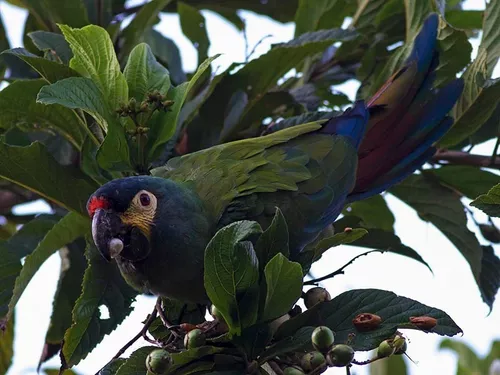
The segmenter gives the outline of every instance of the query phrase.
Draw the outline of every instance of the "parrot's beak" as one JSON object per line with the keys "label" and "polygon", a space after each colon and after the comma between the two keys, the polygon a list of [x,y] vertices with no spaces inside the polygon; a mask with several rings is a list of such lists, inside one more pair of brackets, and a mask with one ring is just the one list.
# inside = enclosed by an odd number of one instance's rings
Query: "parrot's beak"
{"label": "parrot's beak", "polygon": [[92,220],[92,237],[97,248],[103,257],[108,261],[120,254],[124,247],[123,241],[119,236],[123,225],[119,216],[111,210],[100,208],[95,211]]}

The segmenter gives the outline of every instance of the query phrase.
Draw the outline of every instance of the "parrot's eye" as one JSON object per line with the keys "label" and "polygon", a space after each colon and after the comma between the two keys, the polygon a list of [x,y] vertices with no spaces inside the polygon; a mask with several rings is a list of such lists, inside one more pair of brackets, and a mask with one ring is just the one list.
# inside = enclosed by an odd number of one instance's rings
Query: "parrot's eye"
{"label": "parrot's eye", "polygon": [[150,205],[151,201],[150,196],[148,194],[144,193],[142,193],[139,198],[141,205],[145,207]]}

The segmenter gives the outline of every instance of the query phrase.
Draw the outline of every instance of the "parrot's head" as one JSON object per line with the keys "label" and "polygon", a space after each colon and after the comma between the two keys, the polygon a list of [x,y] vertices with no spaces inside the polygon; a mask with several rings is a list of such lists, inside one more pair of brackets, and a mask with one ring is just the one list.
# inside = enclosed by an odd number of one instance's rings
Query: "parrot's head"
{"label": "parrot's head", "polygon": [[87,203],[88,213],[92,220],[92,235],[96,246],[105,259],[110,260],[119,256],[131,261],[139,261],[147,257],[151,250],[150,242],[159,204],[165,196],[163,179],[149,176],[138,176],[113,180],[99,188],[89,199]]}

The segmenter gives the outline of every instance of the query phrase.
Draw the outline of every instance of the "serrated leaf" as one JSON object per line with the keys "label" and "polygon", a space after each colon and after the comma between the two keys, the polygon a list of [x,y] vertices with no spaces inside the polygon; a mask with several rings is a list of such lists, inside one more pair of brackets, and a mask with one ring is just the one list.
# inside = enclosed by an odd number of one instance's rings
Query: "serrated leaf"
{"label": "serrated leaf", "polygon": [[81,292],[80,286],[82,282],[87,263],[84,255],[85,245],[84,239],[80,238],[59,251],[61,259],[61,266],[59,279],[56,292],[53,303],[53,307],[48,330],[46,334],[44,347],[39,364],[41,364],[49,359],[60,350],[64,336],[65,331],[71,326],[72,320],[72,310]]}
{"label": "serrated leaf", "polygon": [[32,278],[41,266],[53,253],[67,244],[86,234],[90,229],[90,224],[88,218],[84,217],[77,213],[69,213],[50,229],[34,250],[26,258],[20,273],[15,282],[13,293],[9,303],[9,310],[5,318],[7,321],[11,318],[15,307],[25,289],[28,285]]}
{"label": "serrated leaf", "polygon": [[[12,296],[15,282],[21,270],[21,259],[30,254],[51,228],[57,223],[59,218],[51,215],[40,215],[31,221],[23,225],[21,229],[14,234],[6,241],[0,242],[0,317],[3,319],[8,312],[8,304]],[[0,319],[0,325],[4,320]]]}
{"label": "serrated leaf", "polygon": [[6,374],[10,366],[11,366],[14,353],[14,317],[5,324],[0,324],[0,373]]}
{"label": "serrated leaf", "polygon": [[393,228],[395,220],[394,216],[382,195],[377,195],[367,199],[351,203],[346,209],[345,207],[343,214],[347,216],[355,216],[362,219],[362,225],[366,228],[378,228],[390,232],[395,230]]}
{"label": "serrated leaf", "polygon": [[207,32],[205,18],[198,9],[182,1],[177,1],[177,13],[178,11],[181,27],[183,32],[186,36],[194,45],[198,53],[198,64],[206,60],[210,43]]}
{"label": "serrated leaf", "polygon": [[209,243],[205,251],[204,283],[208,296],[213,304],[218,308],[228,325],[231,333],[240,334],[242,329],[253,324],[257,320],[258,297],[258,289],[257,282],[259,278],[258,260],[250,240],[254,236],[261,234],[261,228],[256,222],[240,221],[231,224],[219,230]]}
{"label": "serrated leaf", "polygon": [[442,184],[456,191],[470,199],[474,199],[486,192],[495,185],[500,184],[500,176],[496,174],[474,167],[449,165],[451,166],[444,166],[438,169],[433,169],[428,172],[436,176]]}
{"label": "serrated leaf", "polygon": [[36,142],[27,147],[11,146],[0,142],[0,177],[19,185],[40,195],[66,209],[86,214],[86,202],[89,196],[99,187],[78,169],[71,166],[62,166],[55,161],[42,144]]}
{"label": "serrated leaf", "polygon": [[209,67],[212,61],[216,59],[219,55],[215,55],[202,63],[189,82],[186,82],[178,86],[171,88],[166,98],[175,102],[168,112],[160,114],[152,124],[149,135],[147,148],[148,150],[148,160],[153,161],[162,150],[161,146],[163,146],[175,133],[181,109],[188,95],[195,85],[198,80]]}
{"label": "serrated leaf", "polygon": [[45,80],[37,79],[39,80],[17,81],[12,83],[0,92],[0,128],[7,130],[17,124],[24,124],[30,126],[36,125],[42,129],[46,128],[55,131],[60,134],[67,140],[77,149],[81,149],[82,144],[85,132],[78,116],[75,112],[60,105],[56,105],[49,107],[36,102],[37,94],[46,84]]}
{"label": "serrated leaf", "polygon": [[80,76],[77,72],[65,65],[39,57],[22,48],[14,48],[14,49],[3,51],[2,54],[9,54],[18,58],[28,64],[43,78],[49,83],[53,83],[59,80],[66,78]]}
{"label": "serrated leaf", "polygon": [[303,277],[301,264],[288,260],[282,253],[278,253],[265,265],[264,273],[266,284],[266,295],[264,308],[261,320],[266,321],[279,317],[290,311],[294,304],[300,297],[302,293]]}
{"label": "serrated leaf", "polygon": [[268,263],[276,254],[280,253],[289,258],[289,234],[286,221],[280,209],[276,206],[276,211],[272,221],[268,228],[262,233],[257,242],[255,250],[258,258],[261,271]]}
{"label": "serrated leaf", "polygon": [[[420,262],[426,266],[431,270],[429,265],[424,260],[415,250],[403,244],[398,236],[392,231],[386,231],[376,228],[369,228],[367,234],[348,245],[364,247],[369,249],[373,249],[385,251],[405,256]],[[352,216],[346,216],[338,220],[333,225],[336,232],[344,231],[346,227],[355,228],[362,227],[360,218]]]}
{"label": "serrated leaf", "polygon": [[[73,312],[73,325],[66,331],[61,355],[68,367],[74,366],[86,357],[105,336],[113,331],[132,311],[131,305],[138,293],[128,286],[118,270],[116,264],[107,262],[95,248],[91,239],[87,238],[87,245],[86,254],[88,265],[84,278],[81,296],[77,299]],[[106,306],[109,312],[109,319],[101,319],[99,307],[102,305]]]}
{"label": "serrated leaf", "polygon": [[491,188],[487,193],[479,196],[472,202],[471,201],[471,206],[478,208],[484,212],[488,215],[494,217],[500,217],[500,183]]}
{"label": "serrated leaf", "polygon": [[496,295],[500,286],[500,258],[497,257],[492,246],[482,246],[483,252],[483,256],[481,262],[481,268],[480,281],[481,295],[483,300],[490,308],[490,313],[492,311]]}
{"label": "serrated leaf", "polygon": [[70,66],[84,77],[90,78],[99,89],[110,109],[114,110],[118,108],[120,104],[125,103],[128,99],[128,90],[127,83],[120,69],[119,63],[115,54],[113,44],[107,31],[99,26],[91,25],[86,26],[80,29],[73,29],[69,26],[59,25],[62,32],[69,44],[72,50],[74,55],[70,62]]}
{"label": "serrated leaf", "polygon": [[166,65],[169,70],[172,79],[174,83],[179,84],[186,81],[187,79],[185,72],[183,71],[181,58],[179,49],[173,40],[167,38],[157,31],[152,29],[143,34],[144,41],[150,46],[152,51],[161,62]]}
{"label": "serrated leaf", "polygon": [[134,97],[139,103],[143,100],[147,92],[158,90],[162,95],[166,95],[171,85],[169,73],[167,69],[157,62],[149,46],[145,43],[141,43],[134,48],[131,53],[127,62],[124,72],[129,88],[129,93],[130,97]]}
{"label": "serrated leaf", "polygon": [[73,56],[73,53],[68,43],[61,34],[45,31],[33,31],[35,32],[28,33],[28,35],[36,47],[41,51],[48,51],[54,53],[58,56],[62,63],[68,64]]}
{"label": "serrated leaf", "polygon": [[483,35],[476,59],[468,67],[462,76],[465,84],[463,92],[454,109],[453,114],[455,118],[455,123],[448,133],[441,139],[439,143],[441,147],[449,147],[459,143],[475,132],[488,120],[495,109],[500,102],[500,80],[491,80],[491,75],[500,55],[500,48],[497,42],[500,37],[500,31],[497,26],[500,21],[500,3],[496,1],[492,1],[487,4],[484,15],[483,26]]}
{"label": "serrated leaf", "polygon": [[311,337],[313,330],[314,332],[315,327],[309,326],[303,326],[305,327],[300,327],[294,332],[287,336],[280,337],[278,342],[271,346],[260,355],[260,360],[262,361],[267,360],[286,353],[303,351],[312,348]]}
{"label": "serrated leaf", "polygon": [[172,1],[170,0],[152,0],[142,6],[128,26],[124,28],[121,34],[121,38],[123,39],[123,44],[120,52],[123,57],[127,56],[133,48],[140,40],[144,32],[153,26],[160,12],[164,7]]}
{"label": "serrated leaf", "polygon": [[[279,340],[292,335],[302,327],[323,325],[327,326],[335,332],[335,342],[347,342],[352,341],[351,345],[355,351],[364,351],[376,348],[380,342],[394,334],[398,328],[414,328],[409,323],[409,317],[429,316],[437,319],[437,325],[429,331],[441,335],[452,336],[463,332],[446,313],[439,309],[433,308],[408,298],[399,296],[392,292],[375,289],[360,289],[345,292],[327,302],[322,302],[282,324],[276,333],[275,338]],[[375,314],[381,317],[382,321],[378,328],[367,332],[361,332],[356,329],[352,321],[359,313],[368,313]]]}
{"label": "serrated leaf", "polygon": [[125,364],[125,359],[121,358],[118,358],[111,361],[102,368],[96,375],[116,375],[116,373],[120,367],[124,362]]}
{"label": "serrated leaf", "polygon": [[154,350],[159,348],[155,346],[145,346],[147,347],[142,347],[134,351],[130,356],[119,368],[115,375],[142,375],[146,374],[147,370],[146,365],[146,357]]}
{"label": "serrated leaf", "polygon": [[482,250],[476,237],[467,227],[467,220],[462,203],[458,194],[434,181],[421,175],[412,175],[401,183],[390,189],[390,192],[416,210],[419,216],[422,220],[429,221],[449,239],[466,259],[478,284],[481,267]]}

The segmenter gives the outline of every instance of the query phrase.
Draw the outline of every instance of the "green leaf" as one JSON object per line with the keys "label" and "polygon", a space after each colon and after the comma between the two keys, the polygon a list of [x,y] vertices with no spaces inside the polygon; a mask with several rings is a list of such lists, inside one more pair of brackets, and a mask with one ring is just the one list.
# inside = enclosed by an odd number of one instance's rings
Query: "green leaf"
{"label": "green leaf", "polygon": [[447,10],[445,15],[446,21],[456,28],[466,30],[478,30],[482,29],[483,21],[483,16],[484,12],[480,10],[471,10],[455,9]]}
{"label": "green leaf", "polygon": [[269,322],[264,322],[266,323],[255,324],[242,330],[241,336],[236,336],[231,339],[232,343],[246,353],[248,359],[256,359],[265,348],[269,341],[272,337],[272,333]]}
{"label": "green leaf", "polygon": [[356,241],[365,236],[369,232],[365,229],[361,228],[357,228],[345,231],[335,234],[330,237],[322,239],[314,248],[314,256],[313,261],[314,261],[320,258],[322,254],[331,248],[344,244],[349,244]]}
{"label": "green leaf", "polygon": [[[431,270],[429,265],[424,260],[415,250],[403,244],[398,236],[391,231],[390,232],[375,228],[369,228],[368,233],[362,237],[351,243],[348,245],[356,246],[385,251],[405,256],[420,262],[426,266]],[[344,231],[346,227],[356,228],[361,226],[361,219],[353,216],[347,216],[334,222],[334,228],[336,232]]]}
{"label": "green leaf", "polygon": [[267,264],[264,271],[267,292],[265,302],[263,314],[260,320],[265,321],[280,317],[290,311],[294,304],[300,297],[302,293],[303,278],[302,269],[300,264],[289,260],[282,254],[278,252]]}
{"label": "green leaf", "polygon": [[218,140],[223,142],[237,138],[240,131],[245,130],[238,126],[223,129],[224,119],[228,104],[233,93],[240,90],[248,95],[248,103],[244,112],[249,111],[263,96],[267,92],[276,85],[278,80],[293,68],[302,63],[307,57],[317,54],[336,41],[344,41],[353,39],[357,34],[351,30],[335,29],[331,30],[323,30],[304,34],[292,41],[274,46],[271,50],[257,59],[252,60],[236,73],[225,76],[217,86],[201,108],[200,113],[202,122],[211,134],[203,139],[201,145],[194,145],[196,150],[213,144],[207,144],[207,140],[220,136]]}
{"label": "green leaf", "polygon": [[343,214],[349,216],[355,216],[362,219],[362,225],[366,228],[378,228],[388,232],[394,231],[393,225],[394,227],[395,218],[382,195],[377,195],[364,200],[353,202],[346,208],[344,210]]}
{"label": "green leaf", "polygon": [[314,331],[315,327],[309,326],[305,326],[299,328],[294,332],[287,336],[281,336],[278,342],[271,346],[260,355],[260,361],[263,362],[266,360],[282,355],[286,353],[295,352],[300,352],[312,348],[311,339],[312,332]]}
{"label": "green leaf", "polygon": [[500,80],[494,80],[490,79],[493,70],[500,55],[500,47],[497,42],[500,37],[500,30],[497,26],[500,21],[500,3],[493,1],[487,4],[483,24],[483,34],[477,57],[468,67],[463,76],[465,86],[462,95],[456,105],[453,112],[455,119],[455,123],[452,128],[439,142],[440,146],[445,148],[458,144],[476,131],[488,120],[495,109],[500,102]]}
{"label": "green leaf", "polygon": [[307,32],[318,30],[322,16],[333,8],[335,8],[339,14],[341,11],[337,5],[344,5],[344,0],[321,0],[315,1],[303,0],[299,0],[299,5],[295,17],[295,22],[296,26],[295,33],[295,38]]}
{"label": "green leaf", "polygon": [[255,323],[257,317],[258,299],[258,284],[259,274],[258,261],[250,239],[262,232],[260,227],[256,222],[240,221],[231,224],[219,230],[209,243],[205,251],[205,259],[204,282],[207,293],[211,301],[220,311],[228,325],[231,333],[240,334],[242,329]]}
{"label": "green leaf", "polygon": [[122,358],[118,358],[111,361],[102,368],[96,375],[116,375],[116,374],[120,367],[124,364],[126,360]]}
{"label": "green leaf", "polygon": [[165,67],[157,62],[149,46],[145,43],[141,43],[133,49],[129,57],[124,73],[128,84],[130,97],[133,97],[140,102],[144,99],[147,92],[158,90],[162,95],[166,95],[171,85],[169,73]]}
{"label": "green leaf", "polygon": [[374,362],[369,365],[370,375],[391,375],[395,374],[400,375],[408,375],[408,371],[406,363],[403,355],[391,355],[390,357]]}
{"label": "green leaf", "polygon": [[90,226],[89,219],[73,212],[68,214],[63,218],[49,230],[43,239],[33,251],[26,258],[20,273],[16,279],[13,294],[9,304],[9,310],[5,318],[9,320],[14,312],[14,308],[19,300],[22,294],[35,274],[41,266],[53,253],[67,244],[86,234],[90,231]]}
{"label": "green leaf", "polygon": [[448,238],[456,247],[468,262],[475,279],[479,284],[479,278],[481,267],[482,250],[476,237],[467,227],[467,220],[462,203],[458,194],[434,181],[421,175],[412,175],[401,183],[390,189],[390,192],[414,209],[415,209],[422,220],[430,222]]}
{"label": "green leaf", "polygon": [[0,177],[19,185],[44,197],[67,209],[86,214],[86,202],[89,196],[99,187],[78,169],[72,166],[62,166],[55,161],[42,144],[36,142],[27,147],[10,146],[4,143],[0,143]]}
{"label": "green leaf", "polygon": [[179,15],[181,27],[183,32],[189,40],[193,43],[198,53],[198,64],[207,59],[210,42],[208,37],[205,18],[198,9],[182,1],[177,1],[177,10]]}
{"label": "green leaf", "polygon": [[128,88],[125,78],[120,70],[120,66],[116,56],[112,42],[106,30],[98,26],[90,25],[80,29],[73,29],[64,25],[58,25],[69,44],[75,56],[71,59],[70,66],[83,76],[91,79],[99,89],[110,109],[113,110],[117,109],[119,105],[128,101]]}
{"label": "green leaf", "polygon": [[155,346],[146,346],[138,349],[133,352],[127,360],[121,365],[115,375],[142,375],[146,374],[147,370],[146,365],[146,357],[154,350],[159,348]]}
{"label": "green leaf", "polygon": [[144,41],[150,46],[153,53],[161,62],[167,66],[171,75],[172,80],[177,84],[184,82],[187,80],[186,74],[184,73],[179,49],[175,43],[170,39],[163,36],[162,34],[155,30],[151,29],[143,35]]}
{"label": "green leaf", "polygon": [[171,0],[152,0],[142,6],[128,26],[123,29],[121,36],[123,43],[120,53],[124,57],[128,56],[130,52],[139,42],[144,32],[152,27],[155,23],[159,14],[165,6],[171,2]]}
{"label": "green leaf", "polygon": [[84,238],[80,238],[59,251],[61,259],[61,266],[59,280],[53,304],[53,307],[48,330],[46,334],[44,347],[40,360],[40,364],[48,360],[60,350],[64,337],[65,331],[71,326],[72,320],[72,310],[77,300],[81,293],[80,285],[82,284],[84,274],[87,263],[84,255],[85,245]]}
{"label": "green leaf", "polygon": [[0,321],[0,373],[6,374],[9,368],[12,363],[14,352],[14,317],[4,325]]}
{"label": "green leaf", "polygon": [[50,10],[50,18],[55,23],[65,24],[72,27],[82,27],[88,25],[89,21],[87,17],[87,11],[82,1],[83,0],[65,0],[63,4],[58,0],[42,0],[44,9]]}
{"label": "green leaf", "polygon": [[[118,270],[116,264],[107,262],[94,247],[91,239],[87,239],[86,256],[89,264],[84,277],[82,294],[78,299],[73,310],[73,325],[66,331],[61,356],[68,367],[74,366],[86,357],[105,336],[113,331],[129,314],[132,310],[131,305],[137,293],[128,286]],[[100,319],[100,306],[106,306],[109,312],[109,319]]]}
{"label": "green leaf", "polygon": [[28,34],[35,46],[41,51],[47,51],[50,53],[55,53],[62,63],[68,64],[73,56],[73,53],[67,41],[65,40],[63,35],[56,33],[44,31],[35,31]]}
{"label": "green leaf", "polygon": [[[57,222],[59,218],[49,215],[41,215],[26,224],[6,241],[0,241],[0,318],[4,318],[8,311],[8,305],[12,296],[16,279],[21,271],[21,259],[30,254],[33,250]],[[4,320],[1,319],[0,324]]]}
{"label": "green leaf", "polygon": [[480,195],[486,192],[495,185],[500,183],[500,177],[496,174],[475,167],[465,166],[453,166],[445,166],[438,169],[433,169],[429,172],[439,178],[440,183],[456,191],[470,199],[474,199]]}
{"label": "green leaf", "polygon": [[3,51],[2,54],[9,54],[18,58],[32,67],[43,78],[49,83],[53,83],[59,80],[66,78],[79,76],[79,74],[68,66],[52,61],[39,57],[22,48],[15,48],[7,51]]}
{"label": "green leaf", "polygon": [[[185,374],[190,374],[190,372],[187,372],[185,368],[188,365],[193,362],[197,362],[204,357],[211,356],[215,354],[224,352],[225,348],[210,346],[202,346],[200,347],[191,349],[177,353],[172,353],[171,356],[173,362],[172,366],[168,370],[167,374],[174,374],[178,375]],[[213,363],[212,363],[210,367],[213,367]]]}
{"label": "green leaf", "polygon": [[482,246],[483,251],[483,255],[481,263],[480,286],[482,299],[490,308],[490,312],[492,310],[496,295],[500,286],[500,259],[496,256],[492,246]]}
{"label": "green leaf", "polygon": [[286,221],[280,209],[276,206],[276,212],[271,223],[258,239],[255,249],[258,257],[261,270],[265,270],[263,269],[274,256],[280,253],[289,258],[289,234]]}
{"label": "green leaf", "polygon": [[148,156],[148,160],[153,161],[162,150],[161,146],[164,146],[167,141],[173,136],[178,125],[178,121],[181,109],[188,95],[195,85],[198,80],[209,67],[212,61],[216,59],[219,55],[217,55],[208,59],[201,64],[196,72],[189,82],[186,82],[178,86],[171,88],[168,94],[167,98],[175,102],[168,112],[160,114],[152,124],[149,135],[147,148],[149,149]]}
{"label": "green leaf", "polygon": [[43,80],[39,79],[37,80],[17,81],[4,88],[0,93],[0,128],[7,130],[16,124],[34,126],[55,131],[60,134],[67,140],[77,149],[81,149],[84,137],[85,131],[77,114],[73,111],[59,105],[55,105],[51,107],[36,103],[37,94],[47,83]]}
{"label": "green leaf", "polygon": [[[452,336],[463,332],[446,313],[438,309],[427,306],[409,298],[398,296],[392,292],[374,289],[360,289],[345,292],[327,302],[320,303],[282,324],[276,333],[275,338],[279,340],[291,336],[302,327],[323,325],[327,326],[335,332],[335,342],[347,342],[353,340],[351,345],[355,351],[371,350],[377,347],[381,342],[394,334],[398,328],[418,329],[409,323],[410,317],[428,316],[437,319],[437,325],[429,331],[441,335]],[[378,328],[367,332],[359,332],[351,321],[360,313],[368,313],[375,314],[381,317],[382,321]]]}
{"label": "green leaf", "polygon": [[471,201],[471,206],[477,207],[488,215],[494,217],[500,217],[500,184],[498,184],[493,187],[485,194],[478,196],[472,203]]}
{"label": "green leaf", "polygon": [[[6,50],[10,48],[10,45],[7,36],[3,20],[0,14],[0,51],[2,51]],[[5,62],[4,61],[0,59],[0,76],[3,77],[5,72],[6,66]]]}
{"label": "green leaf", "polygon": [[464,343],[457,341],[449,339],[445,339],[440,343],[439,348],[440,350],[447,349],[454,351],[458,357],[458,365],[462,368],[467,369],[471,374],[476,373],[480,374],[482,371],[481,360],[478,356],[469,346]]}

